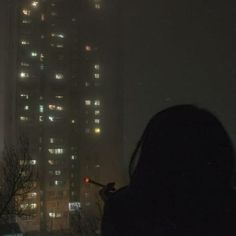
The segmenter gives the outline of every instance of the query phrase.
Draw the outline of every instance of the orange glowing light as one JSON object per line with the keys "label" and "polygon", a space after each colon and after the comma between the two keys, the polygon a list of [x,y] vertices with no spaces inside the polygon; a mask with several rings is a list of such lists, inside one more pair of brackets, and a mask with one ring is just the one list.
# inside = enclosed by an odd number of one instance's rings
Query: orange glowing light
{"label": "orange glowing light", "polygon": [[90,183],[90,178],[89,177],[85,177],[84,180],[85,183]]}

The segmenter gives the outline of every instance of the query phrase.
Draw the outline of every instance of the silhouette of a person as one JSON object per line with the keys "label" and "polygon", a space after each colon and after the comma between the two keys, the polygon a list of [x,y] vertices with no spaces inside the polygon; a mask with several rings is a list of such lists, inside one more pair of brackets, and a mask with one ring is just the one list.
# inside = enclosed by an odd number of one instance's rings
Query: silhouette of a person
{"label": "silhouette of a person", "polygon": [[189,236],[231,236],[236,235],[236,229],[235,225],[236,215],[235,193],[231,187],[231,179],[234,168],[234,150],[230,139],[224,128],[217,118],[209,112],[192,105],[179,105],[167,109],[154,116],[148,124],[139,142],[131,160],[131,172],[130,185],[110,195],[105,204],[102,225],[102,236],[134,236],[145,235],[170,236],[174,235]]}

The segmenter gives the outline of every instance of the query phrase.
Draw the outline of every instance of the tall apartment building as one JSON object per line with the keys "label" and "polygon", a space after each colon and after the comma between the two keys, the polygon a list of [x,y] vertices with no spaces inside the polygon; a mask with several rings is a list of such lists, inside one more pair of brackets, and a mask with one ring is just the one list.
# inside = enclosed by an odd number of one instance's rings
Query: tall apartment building
{"label": "tall apartment building", "polygon": [[9,72],[7,80],[8,99],[6,125],[6,132],[8,139],[23,134],[29,138],[32,159],[31,164],[35,166],[39,173],[39,180],[36,184],[36,188],[22,204],[22,208],[31,207],[32,214],[19,222],[25,231],[49,231],[66,230],[70,228],[70,216],[77,207],[92,214],[95,208],[94,195],[98,189],[91,186],[83,186],[83,177],[88,175],[102,182],[116,181],[121,182],[122,152],[122,103],[121,42],[120,24],[118,2],[112,2],[104,0],[18,0],[11,3],[10,11],[12,15],[9,24],[11,37],[10,48]]}

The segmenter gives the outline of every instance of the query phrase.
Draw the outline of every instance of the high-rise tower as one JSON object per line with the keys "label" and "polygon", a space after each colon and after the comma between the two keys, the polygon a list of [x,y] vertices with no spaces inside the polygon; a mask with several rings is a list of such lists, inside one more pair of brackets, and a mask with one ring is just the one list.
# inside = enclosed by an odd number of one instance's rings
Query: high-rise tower
{"label": "high-rise tower", "polygon": [[7,108],[12,107],[11,112],[7,112],[9,118],[7,121],[6,130],[9,134],[9,127],[14,127],[12,134],[20,136],[23,132],[29,139],[32,159],[31,164],[38,168],[39,178],[35,189],[22,204],[22,208],[30,207],[32,214],[21,221],[21,226],[27,231],[52,231],[69,229],[70,223],[70,216],[77,207],[92,213],[94,205],[94,189],[89,186],[83,186],[83,176],[88,175],[99,181],[106,182],[116,180],[120,181],[120,170],[122,159],[122,85],[120,38],[118,6],[115,2],[112,4],[102,0],[16,0],[12,6],[12,14],[14,18],[10,24],[15,30],[11,32],[14,55],[8,63],[15,73],[9,74],[8,80],[9,97],[14,95],[14,99],[9,99]]}

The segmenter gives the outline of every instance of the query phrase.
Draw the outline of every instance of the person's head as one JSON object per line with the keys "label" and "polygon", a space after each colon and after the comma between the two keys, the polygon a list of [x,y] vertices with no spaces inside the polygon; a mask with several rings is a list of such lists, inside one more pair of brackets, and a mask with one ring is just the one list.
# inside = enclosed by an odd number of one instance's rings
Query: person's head
{"label": "person's head", "polygon": [[[223,126],[217,118],[211,113],[205,110],[192,105],[178,105],[162,111],[157,114],[150,120],[139,143],[140,154],[135,169],[131,175],[131,185],[146,187],[156,186],[164,188],[178,188],[182,186],[194,189],[215,189],[229,187],[230,181],[234,166],[234,153],[233,146],[229,137]],[[137,151],[137,149],[131,161],[131,166],[134,161]]]}

